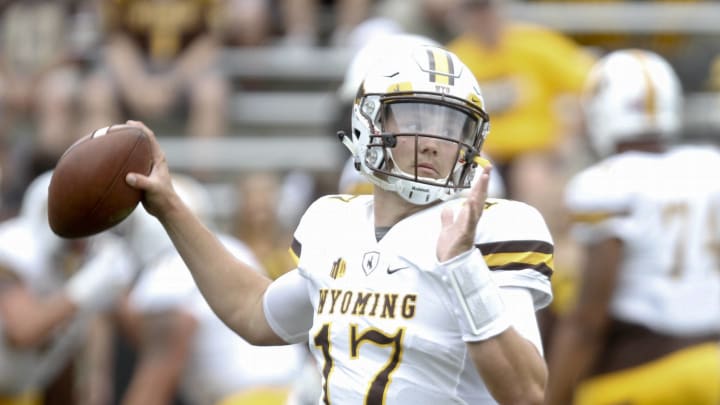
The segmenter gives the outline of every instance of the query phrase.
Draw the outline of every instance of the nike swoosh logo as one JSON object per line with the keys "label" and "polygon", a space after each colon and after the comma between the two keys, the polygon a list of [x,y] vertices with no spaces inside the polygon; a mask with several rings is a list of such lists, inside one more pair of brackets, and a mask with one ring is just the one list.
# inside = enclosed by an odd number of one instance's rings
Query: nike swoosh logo
{"label": "nike swoosh logo", "polygon": [[387,269],[387,274],[392,274],[401,270],[409,268],[409,266],[403,266],[405,267],[400,267],[392,269],[389,266]]}

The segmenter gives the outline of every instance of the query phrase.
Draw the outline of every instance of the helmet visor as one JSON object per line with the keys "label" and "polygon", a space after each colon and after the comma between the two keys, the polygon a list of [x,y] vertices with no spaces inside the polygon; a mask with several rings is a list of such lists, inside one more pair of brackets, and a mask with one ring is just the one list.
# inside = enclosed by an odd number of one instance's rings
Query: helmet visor
{"label": "helmet visor", "polygon": [[473,147],[477,147],[476,143],[479,131],[477,118],[464,110],[443,104],[428,102],[407,102],[400,101],[384,104],[381,117],[383,132],[397,134],[408,134],[427,135],[450,140]]}
{"label": "helmet visor", "polygon": [[[371,148],[383,149],[387,164],[375,169],[375,173],[382,173],[389,176],[389,182],[395,182],[392,178],[451,189],[464,188],[469,185],[468,177],[473,173],[473,157],[479,153],[478,149],[482,142],[481,127],[484,123],[478,115],[467,109],[446,104],[433,100],[402,99],[384,103],[379,118],[382,130],[381,134],[372,136]],[[378,152],[370,152],[368,156],[375,156]]]}

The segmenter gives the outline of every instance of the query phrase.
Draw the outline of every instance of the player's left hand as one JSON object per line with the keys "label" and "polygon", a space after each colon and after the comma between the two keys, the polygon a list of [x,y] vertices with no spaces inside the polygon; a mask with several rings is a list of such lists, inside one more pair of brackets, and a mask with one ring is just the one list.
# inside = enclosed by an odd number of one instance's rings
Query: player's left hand
{"label": "player's left hand", "polygon": [[482,214],[484,206],[488,193],[488,186],[492,167],[488,164],[482,168],[482,172],[478,174],[481,178],[473,185],[462,206],[455,215],[451,207],[445,207],[441,215],[441,229],[437,245],[437,258],[440,263],[445,262],[473,248],[477,225]]}

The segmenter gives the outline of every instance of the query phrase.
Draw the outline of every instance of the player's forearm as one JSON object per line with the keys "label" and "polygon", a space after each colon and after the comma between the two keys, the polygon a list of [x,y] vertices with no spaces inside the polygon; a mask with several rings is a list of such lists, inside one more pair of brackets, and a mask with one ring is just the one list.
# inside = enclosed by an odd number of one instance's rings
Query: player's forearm
{"label": "player's forearm", "polygon": [[548,374],[545,362],[535,346],[511,327],[493,338],[468,344],[471,355],[478,370],[494,398],[501,404],[542,404],[544,399],[544,392]]}
{"label": "player's forearm", "polygon": [[141,363],[136,369],[132,380],[122,401],[122,405],[161,405],[171,403],[174,395],[177,390],[177,382],[173,379],[173,375],[176,374],[173,370],[168,370],[168,366],[164,364],[153,364]]}
{"label": "player's forearm", "polygon": [[89,405],[109,404],[113,394],[113,348],[114,338],[112,321],[105,315],[101,315],[92,320],[88,334],[87,344],[82,349],[84,372],[79,374],[77,389],[79,397],[88,399],[82,403]]}
{"label": "player's forearm", "polygon": [[76,306],[63,294],[57,294],[45,300],[40,300],[29,295],[28,291],[19,289],[15,291],[5,291],[0,310],[5,338],[12,346],[19,348],[32,348],[44,344],[55,332],[58,326],[65,324],[76,312]]}
{"label": "player's forearm", "polygon": [[211,35],[204,35],[195,39],[178,58],[173,70],[173,74],[178,81],[189,81],[199,74],[204,72],[216,65],[219,57],[219,49],[217,41],[214,40]]}
{"label": "player's forearm", "polygon": [[267,330],[263,328],[266,324],[262,307],[262,295],[271,281],[257,272],[230,253],[212,232],[199,221],[184,204],[178,201],[164,211],[160,219],[179,253],[190,270],[197,285],[214,312],[230,327],[248,340],[255,341],[265,335]]}
{"label": "player's forearm", "polygon": [[548,383],[546,405],[562,405],[571,403],[577,385],[587,374],[598,353],[600,338],[598,334],[584,332],[583,327],[577,324],[571,319],[566,319],[559,324],[550,348],[549,368],[552,372]]}
{"label": "player's forearm", "polygon": [[107,57],[108,67],[114,78],[120,83],[119,90],[125,92],[132,92],[137,86],[147,76],[142,61],[142,57],[137,49],[133,44],[132,40],[123,35],[118,34],[109,41],[109,45],[107,51]]}
{"label": "player's forearm", "polygon": [[197,322],[193,316],[180,310],[173,310],[142,316],[141,321],[141,341],[139,351],[140,355],[139,360],[126,394],[123,400],[123,405],[138,405],[169,404],[178,389],[183,373],[187,367],[193,343],[196,338]]}

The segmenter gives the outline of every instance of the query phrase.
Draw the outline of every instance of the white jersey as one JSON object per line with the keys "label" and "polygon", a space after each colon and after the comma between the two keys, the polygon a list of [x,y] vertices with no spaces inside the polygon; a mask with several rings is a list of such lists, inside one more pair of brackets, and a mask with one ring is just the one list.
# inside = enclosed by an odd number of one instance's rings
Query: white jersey
{"label": "white jersey", "polygon": [[[341,404],[386,403],[431,404],[491,404],[495,403],[476,370],[461,336],[449,293],[441,280],[436,257],[436,246],[441,224],[440,211],[449,205],[457,209],[464,199],[458,198],[423,210],[399,222],[378,242],[375,233],[372,196],[340,196],[322,197],[306,211],[296,232],[292,250],[299,257],[298,270],[306,280],[307,292],[314,308],[312,327],[306,337],[323,376],[323,397],[320,402]],[[519,202],[492,199],[487,202],[474,242],[482,252],[497,284],[501,287],[521,287],[531,291],[536,310],[543,307],[552,299],[549,278],[552,265],[552,240],[543,220],[536,210]]]}
{"label": "white jersey", "polygon": [[[62,290],[69,275],[64,273],[60,265],[61,242],[51,240],[49,228],[40,229],[22,216],[5,221],[0,226],[0,264],[11,271],[29,291],[40,297],[47,296]],[[40,348],[20,349],[9,346],[7,340],[3,338],[3,324],[0,318],[0,394],[11,395],[41,389],[59,372],[83,341],[92,314],[81,311],[66,325],[57,329],[51,341]],[[120,255],[125,251],[118,244],[122,242],[108,234],[92,239],[86,260],[92,260],[96,253],[104,249],[112,249],[112,265],[131,266],[130,262]]]}
{"label": "white jersey", "polygon": [[[130,295],[130,305],[133,310],[143,313],[155,313],[176,310],[182,310],[192,315],[198,324],[191,352],[182,377],[180,390],[184,399],[191,405],[212,405],[225,397],[249,388],[261,386],[289,386],[302,367],[306,351],[301,345],[283,346],[253,346],[246,342],[224,324],[213,312],[199,291],[189,271],[176,251],[171,251],[142,271],[141,276]],[[260,268],[254,256],[246,246],[234,238],[221,237],[222,241],[236,256],[256,269]]]}
{"label": "white jersey", "polygon": [[611,302],[612,316],[617,319],[642,325],[661,333],[682,335],[720,332],[720,250],[720,183],[717,178],[720,168],[720,154],[714,149],[707,147],[685,146],[660,154],[629,152],[613,156],[580,173],[568,184],[566,202],[576,221],[574,232],[581,239],[589,242],[609,238],[619,238],[623,243],[623,256],[618,284]]}

